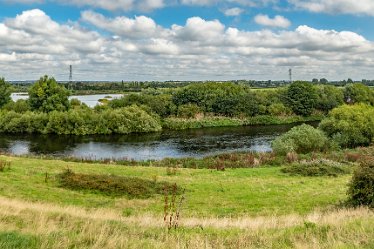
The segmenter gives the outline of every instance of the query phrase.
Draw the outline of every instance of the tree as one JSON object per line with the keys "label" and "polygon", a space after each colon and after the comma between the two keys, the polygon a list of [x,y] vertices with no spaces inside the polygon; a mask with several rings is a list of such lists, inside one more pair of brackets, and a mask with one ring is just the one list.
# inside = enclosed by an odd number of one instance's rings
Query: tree
{"label": "tree", "polygon": [[317,84],[319,83],[319,80],[317,78],[313,78],[312,81],[312,83]]}
{"label": "tree", "polygon": [[65,111],[69,109],[70,104],[68,99],[69,95],[69,91],[64,88],[58,84],[54,78],[46,76],[39,79],[29,90],[29,101],[31,109],[44,112],[59,111]]}
{"label": "tree", "polygon": [[10,84],[6,83],[4,78],[0,78],[0,108],[4,106],[6,104],[11,101],[11,96],[10,98],[11,92],[11,88]]}
{"label": "tree", "polygon": [[359,83],[355,84],[351,84],[346,86],[344,90],[344,98],[346,102],[347,103],[351,104],[360,103],[365,103],[374,105],[374,92],[367,86],[363,84]]}
{"label": "tree", "polygon": [[316,89],[310,83],[298,81],[290,85],[285,94],[285,104],[291,108],[295,114],[305,116],[310,116],[313,111],[316,105],[317,101],[317,96]]}
{"label": "tree", "polygon": [[350,84],[354,83],[352,79],[350,78],[348,78],[347,83]]}
{"label": "tree", "polygon": [[343,90],[339,88],[329,85],[320,85],[322,86],[318,86],[316,91],[317,91],[318,98],[316,107],[317,109],[325,112],[326,113],[335,108],[343,104],[344,103],[344,99]]}
{"label": "tree", "polygon": [[321,78],[320,81],[321,84],[327,84],[328,82],[329,81],[325,78]]}

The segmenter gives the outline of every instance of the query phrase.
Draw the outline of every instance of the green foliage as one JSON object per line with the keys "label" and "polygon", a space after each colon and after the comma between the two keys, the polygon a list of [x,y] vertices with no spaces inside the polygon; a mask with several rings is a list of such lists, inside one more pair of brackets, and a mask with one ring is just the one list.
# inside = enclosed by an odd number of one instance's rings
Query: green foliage
{"label": "green foliage", "polygon": [[348,196],[349,194],[349,203],[355,206],[360,206],[364,205],[369,207],[374,208],[374,158],[372,157],[363,161],[355,172],[349,185]]}
{"label": "green foliage", "polygon": [[30,107],[28,101],[29,100],[25,100],[21,99],[15,102],[13,101],[8,102],[3,108],[5,110],[10,111],[14,111],[18,113],[24,113],[28,111],[30,111]]}
{"label": "green foliage", "polygon": [[343,104],[344,102],[344,95],[342,90],[336,87],[328,85],[322,85],[317,87],[317,96],[318,96],[316,104],[316,108],[326,113],[327,113],[331,110]]}
{"label": "green foliage", "polygon": [[109,102],[109,107],[116,109],[119,108],[131,106],[131,105],[146,106],[153,112],[157,114],[162,117],[165,117],[170,115],[175,114],[176,108],[172,101],[171,95],[165,94],[158,95],[142,94],[131,94],[119,99],[115,99]]}
{"label": "green foliage", "polygon": [[367,86],[363,84],[359,83],[355,84],[351,84],[345,87],[344,92],[344,98],[346,102],[351,104],[360,103],[364,103],[374,105],[374,92]]}
{"label": "green foliage", "polygon": [[195,118],[198,114],[202,112],[201,108],[195,104],[186,104],[178,107],[178,117],[187,118]]}
{"label": "green foliage", "polygon": [[346,147],[354,147],[364,145],[369,145],[373,141],[374,135],[374,107],[369,106],[364,104],[360,104],[352,106],[345,105],[337,108],[331,111],[328,117],[321,122],[320,127],[328,136],[333,137],[336,142],[341,146]]}
{"label": "green foliage", "polygon": [[58,111],[65,111],[69,109],[69,101],[68,99],[69,95],[69,91],[64,88],[64,87],[59,85],[54,78],[49,78],[48,76],[44,76],[39,79],[29,90],[29,103],[32,110],[37,111],[47,112]]}
{"label": "green foliage", "polygon": [[317,103],[317,93],[315,88],[310,83],[306,82],[296,82],[291,84],[287,90],[285,94],[285,104],[289,106],[293,111],[297,115],[307,116],[311,115]]}
{"label": "green foliage", "polygon": [[142,109],[136,106],[132,106],[114,110],[110,109],[98,112],[88,108],[80,108],[72,109],[66,112],[62,112],[54,111],[49,113],[31,112],[29,111],[22,114],[11,111],[0,111],[0,132],[7,133],[42,133],[82,135],[97,134],[126,134],[135,132],[149,132],[160,131],[162,128],[158,119],[150,115]]}
{"label": "green foliage", "polygon": [[165,187],[171,187],[172,185],[166,182],[159,182],[152,180],[147,180],[139,178],[131,177],[127,177],[111,175],[97,175],[77,174],[69,170],[67,170],[58,176],[60,187],[69,189],[73,190],[77,190],[90,191],[112,196],[126,196],[130,198],[147,198],[151,197],[156,194],[162,194]]}
{"label": "green foliage", "polygon": [[312,176],[333,176],[335,177],[339,175],[349,174],[350,172],[349,168],[345,167],[341,164],[337,162],[323,159],[318,160],[299,162],[295,163],[281,169],[282,173],[287,173],[291,175]]}
{"label": "green foliage", "polygon": [[285,104],[279,103],[273,103],[275,104],[271,104],[268,108],[268,111],[271,115],[276,116],[286,116],[291,114],[292,112],[292,110],[291,110],[284,105]]}
{"label": "green foliage", "polygon": [[313,127],[309,125],[304,124],[293,128],[290,131],[284,134],[273,141],[272,146],[275,153],[284,155],[290,152],[302,153],[303,154],[313,152],[322,151],[328,148],[329,146],[328,138],[326,136],[322,131]]}
{"label": "green foliage", "polygon": [[189,104],[195,104],[201,108],[206,113],[212,113],[220,115],[231,116],[242,114],[252,116],[258,113],[258,102],[254,93],[250,92],[248,88],[230,83],[196,83],[188,86],[175,93],[173,96],[173,102],[178,106]]}
{"label": "green foliage", "polygon": [[0,108],[1,108],[6,104],[11,101],[11,88],[10,84],[8,84],[5,80],[5,79],[0,77]]}

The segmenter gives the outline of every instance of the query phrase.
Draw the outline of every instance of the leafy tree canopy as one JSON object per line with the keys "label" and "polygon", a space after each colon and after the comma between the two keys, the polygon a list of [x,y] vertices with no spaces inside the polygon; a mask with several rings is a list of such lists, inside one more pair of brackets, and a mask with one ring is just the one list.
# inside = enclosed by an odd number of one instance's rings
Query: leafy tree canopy
{"label": "leafy tree canopy", "polygon": [[310,83],[298,81],[290,85],[285,95],[285,100],[286,104],[292,109],[294,113],[298,115],[307,116],[311,115],[317,103],[317,93],[315,88]]}
{"label": "leafy tree canopy", "polygon": [[69,95],[69,91],[64,88],[58,84],[54,78],[46,76],[39,79],[29,90],[29,103],[32,110],[40,111],[44,112],[59,111],[65,111],[69,109],[69,101],[68,99]]}
{"label": "leafy tree canopy", "polygon": [[6,104],[11,101],[11,96],[10,98],[11,92],[11,88],[10,84],[7,83],[4,78],[0,78],[0,108],[2,107]]}

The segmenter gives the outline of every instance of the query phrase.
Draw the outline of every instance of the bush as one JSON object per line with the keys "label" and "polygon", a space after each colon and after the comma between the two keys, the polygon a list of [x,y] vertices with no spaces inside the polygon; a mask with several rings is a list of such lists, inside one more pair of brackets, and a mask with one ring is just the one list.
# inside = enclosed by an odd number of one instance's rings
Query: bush
{"label": "bush", "polygon": [[66,171],[58,175],[58,179],[61,187],[73,190],[91,191],[112,196],[126,196],[130,198],[147,198],[151,197],[156,194],[163,194],[164,188],[169,188],[173,185],[166,182],[159,182],[151,180],[147,180],[139,178],[131,177],[126,177],[110,175],[99,175],[77,174],[70,170],[66,170]]}
{"label": "bush", "polygon": [[281,169],[282,173],[287,173],[292,175],[311,176],[333,176],[335,177],[339,175],[349,174],[351,172],[348,168],[337,162],[323,159],[322,160],[304,161],[306,162],[295,163],[287,167]]}
{"label": "bush", "polygon": [[8,102],[3,108],[4,110],[17,112],[18,113],[24,113],[30,110],[29,104],[27,100],[19,99],[21,100],[15,101],[17,102],[12,101]]}
{"label": "bush", "polygon": [[187,118],[195,118],[198,114],[202,112],[201,108],[195,104],[186,104],[178,107],[178,117]]}
{"label": "bush", "polygon": [[303,124],[303,125],[295,127],[283,135],[274,140],[272,144],[272,147],[275,153],[285,155],[290,152],[294,152],[303,154],[312,152],[316,152],[326,150],[329,146],[328,138],[326,136],[322,131],[313,127],[309,125]]}
{"label": "bush", "polygon": [[83,107],[63,112],[54,111],[49,113],[33,112],[27,112],[22,114],[11,111],[7,112],[2,110],[0,113],[0,133],[45,133],[73,135],[108,134],[124,134],[161,131],[162,127],[158,118],[149,114],[142,109],[136,106],[132,106],[114,110],[109,109],[99,112]]}
{"label": "bush", "polygon": [[333,138],[340,146],[345,147],[356,147],[361,145],[366,146],[370,144],[373,140],[374,136],[374,108],[368,105],[362,104],[350,106],[346,105],[342,106],[331,111],[328,117],[321,122],[320,127],[327,135]]}
{"label": "bush", "polygon": [[374,209],[374,158],[372,157],[362,161],[358,169],[354,173],[351,181],[349,185],[348,196],[349,194],[349,203],[355,206],[368,206]]}

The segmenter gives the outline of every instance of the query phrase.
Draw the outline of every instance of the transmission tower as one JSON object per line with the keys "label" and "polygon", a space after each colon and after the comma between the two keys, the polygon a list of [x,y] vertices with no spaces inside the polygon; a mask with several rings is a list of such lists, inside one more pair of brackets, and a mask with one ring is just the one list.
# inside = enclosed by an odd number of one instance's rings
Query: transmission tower
{"label": "transmission tower", "polygon": [[71,64],[69,67],[70,74],[69,75],[69,81],[70,83],[73,79],[73,68]]}
{"label": "transmission tower", "polygon": [[292,69],[289,69],[289,78],[291,84],[293,82],[292,75]]}

